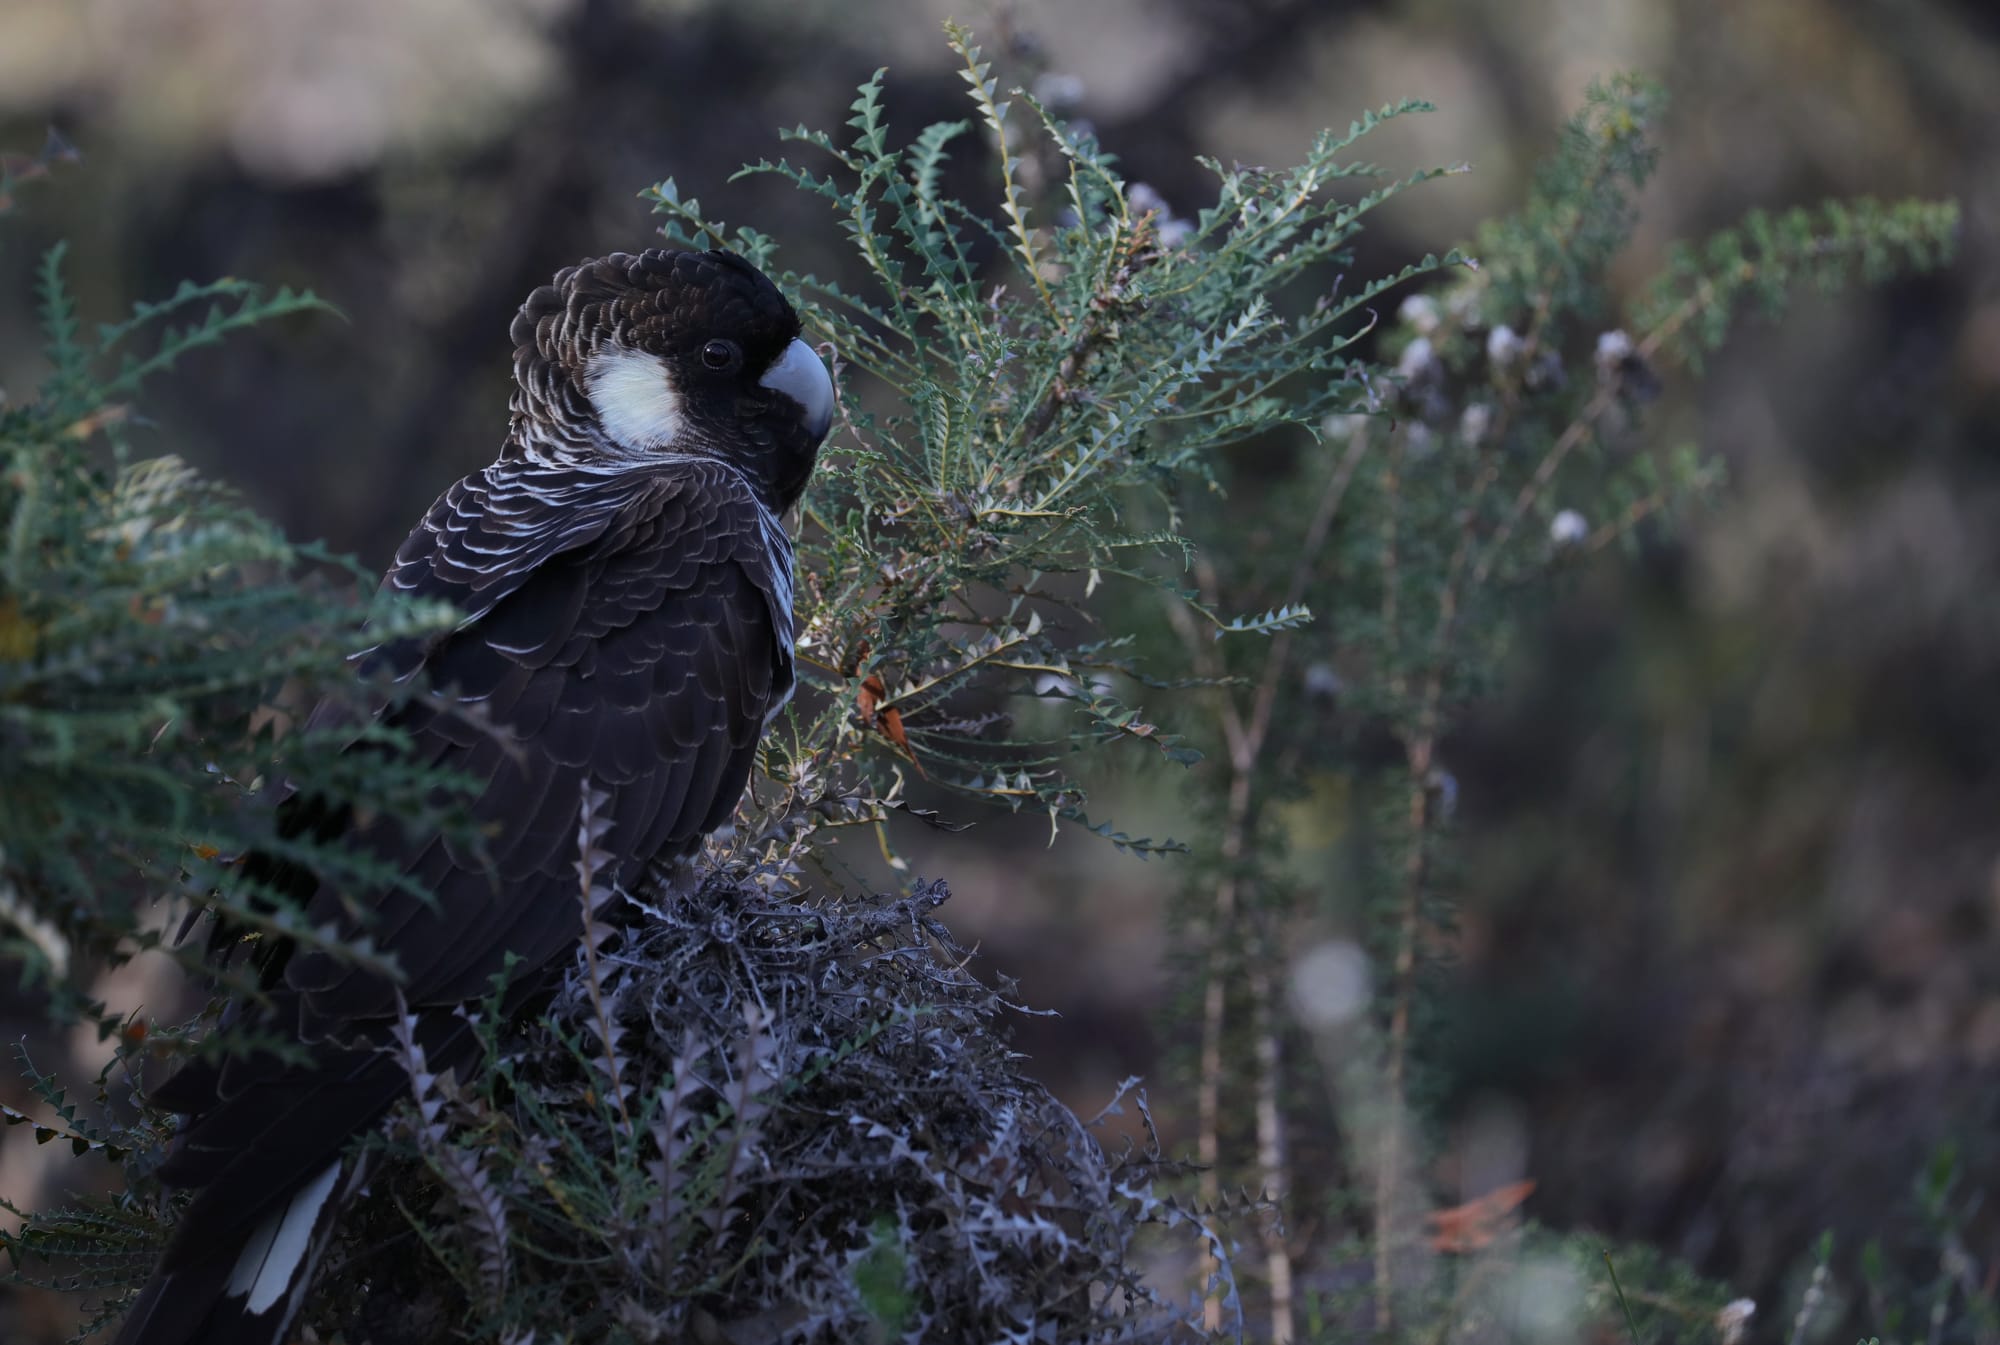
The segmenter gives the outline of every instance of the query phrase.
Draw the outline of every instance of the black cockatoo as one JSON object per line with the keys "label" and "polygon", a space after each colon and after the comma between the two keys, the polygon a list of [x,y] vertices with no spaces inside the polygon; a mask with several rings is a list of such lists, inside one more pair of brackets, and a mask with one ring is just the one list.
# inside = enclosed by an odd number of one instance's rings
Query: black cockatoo
{"label": "black cockatoo", "polygon": [[481,712],[456,716],[418,699],[392,709],[419,757],[477,781],[474,812],[488,841],[478,855],[384,815],[351,822],[302,791],[283,804],[280,828],[331,830],[399,869],[407,883],[357,892],[291,873],[312,920],[368,935],[399,964],[401,984],[312,951],[265,950],[266,1004],[242,1012],[304,1044],[311,1063],[285,1065],[266,1053],[187,1063],[151,1095],[185,1120],[159,1175],[192,1195],[156,1274],[134,1303],[118,1345],[273,1345],[296,1313],[339,1210],[363,1179],[348,1145],[407,1089],[404,1067],[386,1047],[402,1002],[433,1069],[471,1068],[477,1051],[459,1008],[516,958],[516,981],[556,967],[579,940],[579,801],[591,791],[614,881],[634,885],[648,865],[687,856],[731,816],[746,786],[762,730],[793,690],[793,556],[779,519],[802,493],[834,411],[833,384],[785,298],[753,265],[730,253],[653,250],[580,263],[531,295],[516,318],[511,430],[497,462],[447,489],[401,546],[384,585],[455,604],[463,618],[447,633],[367,651],[364,667],[429,683]]}

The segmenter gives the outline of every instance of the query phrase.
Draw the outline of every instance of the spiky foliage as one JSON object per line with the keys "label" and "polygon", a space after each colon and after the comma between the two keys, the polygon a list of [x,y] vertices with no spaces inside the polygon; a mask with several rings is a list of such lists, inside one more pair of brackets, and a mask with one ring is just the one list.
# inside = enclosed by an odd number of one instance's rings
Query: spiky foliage
{"label": "spiky foliage", "polygon": [[[952,790],[1093,827],[1132,850],[1160,848],[1089,822],[1083,789],[1065,762],[1084,743],[1142,742],[1184,763],[1193,755],[1107,689],[1111,677],[1135,674],[1123,637],[1081,638],[1074,614],[1113,578],[1159,586],[1187,603],[1214,635],[1271,634],[1307,620],[1304,607],[1228,616],[1185,591],[1175,496],[1189,479],[1209,480],[1227,447],[1367,404],[1368,369],[1350,354],[1383,290],[1458,259],[1429,257],[1367,284],[1332,280],[1370,209],[1448,170],[1424,170],[1393,181],[1347,154],[1384,119],[1424,110],[1408,101],[1316,137],[1302,164],[1284,172],[1211,164],[1218,198],[1185,228],[1134,201],[1107,152],[1022,93],[1006,100],[979,49],[955,26],[948,34],[970,93],[973,119],[932,125],[900,144],[881,113],[882,72],[861,87],[845,138],[800,128],[786,134],[809,158],[760,162],[744,172],[778,176],[824,199],[853,244],[871,288],[861,292],[783,268],[773,239],[711,220],[669,180],[649,192],[676,243],[738,248],[807,301],[807,321],[839,364],[843,416],[807,499],[800,551],[802,648],[819,703],[776,735],[772,772],[791,786],[779,809],[810,821],[877,822],[899,795],[904,766]],[[997,159],[997,219],[940,195],[941,164],[980,125]],[[1006,705],[1032,695],[1064,702],[1074,717],[1053,734],[1007,733]],[[1037,203],[1026,199],[1021,154],[1045,153],[1061,186]]]}
{"label": "spiky foliage", "polygon": [[130,317],[86,333],[63,284],[59,246],[40,269],[40,299],[51,371],[32,400],[0,409],[0,512],[7,524],[0,564],[0,739],[9,767],[0,777],[0,953],[18,960],[27,983],[44,986],[56,1016],[96,1014],[75,976],[103,958],[155,947],[185,957],[152,916],[152,899],[169,892],[196,896],[241,924],[368,959],[373,953],[306,926],[295,903],[250,888],[228,861],[251,846],[305,858],[356,879],[358,856],[274,833],[266,796],[287,781],[327,792],[337,805],[407,808],[444,825],[446,809],[426,796],[438,780],[384,753],[343,753],[358,730],[278,733],[286,712],[330,694],[366,707],[389,691],[356,690],[344,655],[375,639],[428,631],[451,617],[433,606],[358,601],[360,574],[332,583],[313,572],[332,558],[297,544],[176,459],[130,460],[129,436],[141,385],[187,353],[257,323],[324,307],[311,294],[265,294],[241,280],[184,285],[167,301],[137,305]]}
{"label": "spiky foliage", "polygon": [[[654,904],[619,898],[589,908],[586,946],[546,1014],[510,1025],[487,1013],[480,1022],[495,1063],[473,1081],[435,1077],[406,1042],[416,1101],[379,1147],[385,1174],[346,1226],[329,1283],[316,1297],[321,1325],[381,1343],[434,1340],[441,1323],[462,1323],[473,1340],[522,1340],[557,1326],[591,1340],[1157,1340],[1171,1337],[1177,1317],[1140,1281],[1132,1244],[1141,1226],[1194,1223],[1185,1211],[1148,1194],[1158,1146],[1108,1156],[1088,1127],[1026,1076],[1003,1040],[1007,998],[975,980],[938,914],[944,885],[834,906],[800,899],[773,882],[717,876]],[[374,1253],[415,1221],[430,1255],[391,1265]]]}

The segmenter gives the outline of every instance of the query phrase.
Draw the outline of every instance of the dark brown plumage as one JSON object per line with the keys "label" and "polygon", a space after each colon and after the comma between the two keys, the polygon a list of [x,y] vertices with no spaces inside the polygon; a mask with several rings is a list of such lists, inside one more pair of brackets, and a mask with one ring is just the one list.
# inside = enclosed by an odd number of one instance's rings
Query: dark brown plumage
{"label": "dark brown plumage", "polygon": [[395,865],[413,890],[339,891],[257,856],[269,880],[300,892],[311,920],[368,935],[398,960],[401,984],[314,951],[266,956],[272,1020],[311,1050],[310,1065],[282,1065],[268,1054],[189,1064],[154,1092],[154,1101],[187,1117],[161,1178],[193,1192],[159,1272],[134,1305],[119,1345],[274,1342],[298,1307],[338,1209],[361,1176],[341,1154],[408,1086],[386,1045],[400,1000],[434,1069],[471,1067],[476,1049],[456,1007],[484,993],[511,956],[522,987],[573,947],[581,931],[576,866],[579,799],[597,790],[615,882],[637,886],[649,865],[689,855],[731,815],[747,783],[762,728],[792,691],[792,551],[777,519],[802,491],[832,411],[832,387],[789,305],[758,271],[732,254],[654,251],[582,263],[531,296],[514,322],[516,387],[510,436],[497,462],[446,491],[400,549],[385,585],[454,604],[464,618],[449,634],[368,650],[363,669],[417,677],[484,712],[469,718],[410,702],[391,712],[421,758],[476,781],[475,812],[489,838],[482,856],[379,815],[352,826],[303,793],[283,805],[288,829],[349,827],[343,840]]}

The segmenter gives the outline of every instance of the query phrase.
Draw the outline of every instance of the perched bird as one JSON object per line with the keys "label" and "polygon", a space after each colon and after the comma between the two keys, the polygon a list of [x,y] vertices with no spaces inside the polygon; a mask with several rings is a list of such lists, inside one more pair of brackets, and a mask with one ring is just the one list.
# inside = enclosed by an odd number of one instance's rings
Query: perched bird
{"label": "perched bird", "polygon": [[305,1045],[310,1063],[284,1064],[268,1053],[188,1062],[151,1094],[185,1121],[159,1173],[166,1185],[193,1192],[160,1265],[126,1319],[119,1345],[272,1345],[299,1308],[338,1211],[364,1179],[348,1149],[409,1087],[403,1066],[384,1048],[403,1003],[433,1070],[471,1067],[478,1053],[458,1006],[484,993],[514,957],[517,977],[555,966],[581,937],[577,825],[585,790],[595,795],[613,880],[633,885],[651,863],[687,856],[731,816],[746,786],[761,732],[793,690],[793,555],[779,518],[801,496],[835,408],[832,383],[789,304],[759,270],[731,253],[653,250],[580,263],[530,295],[513,324],[515,382],[510,433],[497,461],[446,490],[400,548],[384,586],[453,603],[463,617],[448,633],[367,650],[363,667],[429,683],[482,713],[459,715],[417,698],[386,711],[412,738],[415,755],[477,781],[473,810],[488,841],[473,851],[385,816],[357,818],[301,791],[281,806],[281,831],[315,833],[389,861],[404,879],[371,891],[343,890],[254,854],[247,862],[300,893],[311,920],[372,937],[400,966],[401,984],[313,950],[265,952],[266,1006],[242,1011]]}

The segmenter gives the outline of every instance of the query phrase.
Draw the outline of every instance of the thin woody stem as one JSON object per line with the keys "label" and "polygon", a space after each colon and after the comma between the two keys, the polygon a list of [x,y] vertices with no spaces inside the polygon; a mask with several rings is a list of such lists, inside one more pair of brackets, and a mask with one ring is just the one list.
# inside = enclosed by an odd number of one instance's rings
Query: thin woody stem
{"label": "thin woody stem", "polygon": [[[1253,820],[1254,782],[1294,643],[1290,630],[1273,635],[1247,717],[1226,688],[1218,695],[1218,713],[1231,771],[1220,850],[1224,869],[1212,899],[1206,928],[1195,933],[1209,945],[1203,999],[1197,1110],[1197,1158],[1202,1168],[1198,1188],[1203,1204],[1212,1206],[1220,1197],[1220,1128],[1229,936],[1242,915],[1241,867],[1248,849]],[[1262,939],[1250,950],[1248,984],[1251,1000],[1260,1186],[1275,1200],[1290,1188],[1279,1085],[1281,1055],[1273,977],[1267,964],[1269,947]],[[1367,447],[1367,436],[1358,433],[1323,488],[1288,583],[1287,606],[1301,602],[1340,505]],[[1271,1299],[1270,1338],[1281,1345],[1293,1338],[1292,1267],[1280,1220],[1274,1220],[1263,1237]],[[1195,623],[1181,604],[1172,604],[1168,614],[1198,670],[1205,677],[1219,678],[1223,671],[1211,637]],[[1196,584],[1212,598],[1219,593],[1220,579],[1206,558],[1196,561]],[[1213,1331],[1222,1327],[1222,1301],[1211,1296],[1204,1303],[1204,1325]],[[1216,1269],[1210,1259],[1205,1274],[1211,1279]]]}
{"label": "thin woody stem", "polygon": [[1250,998],[1256,1072],[1254,1090],[1258,1164],[1263,1195],[1277,1206],[1262,1232],[1270,1303],[1270,1340],[1273,1345],[1289,1345],[1293,1338],[1293,1275],[1282,1210],[1290,1191],[1286,1138],[1280,1093],[1281,1055],[1272,964],[1275,953],[1266,940],[1259,938],[1253,946],[1248,961],[1247,986]]}
{"label": "thin woody stem", "polygon": [[1410,1023],[1422,922],[1422,901],[1426,876],[1426,841],[1430,820],[1429,791],[1426,780],[1432,752],[1431,741],[1422,739],[1412,742],[1408,755],[1411,776],[1408,806],[1408,845],[1401,890],[1386,1067],[1385,1094],[1386,1105],[1376,1177],[1375,1222],[1376,1330],[1386,1335],[1394,1325],[1393,1262],[1397,1239],[1396,1214],[1404,1152],[1403,1135]]}

